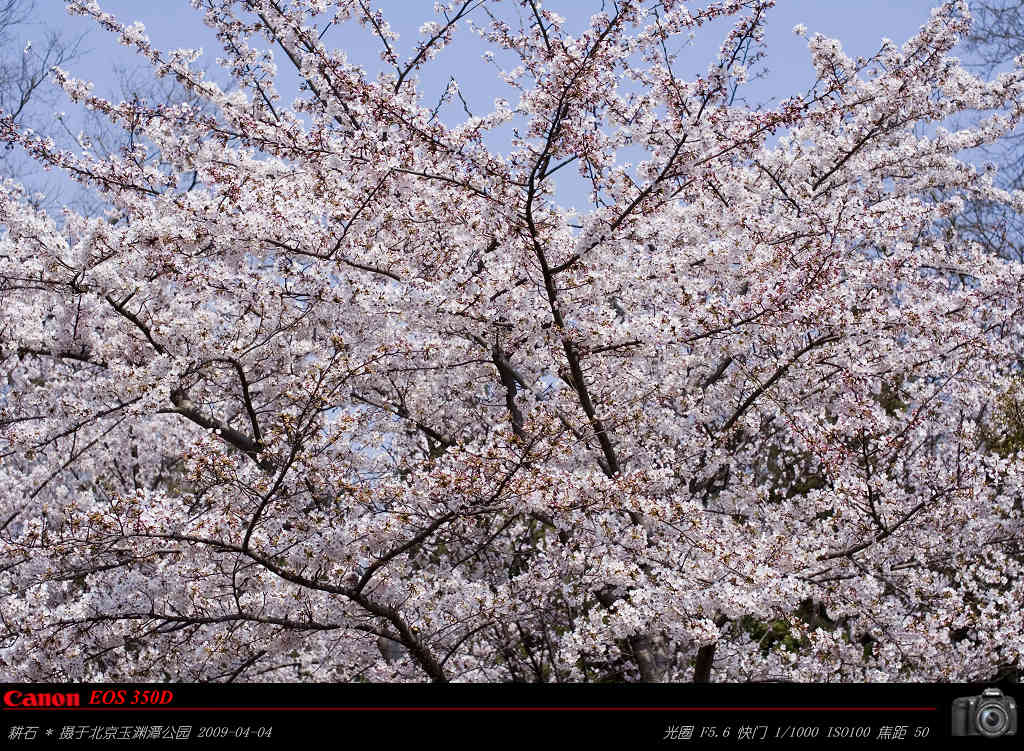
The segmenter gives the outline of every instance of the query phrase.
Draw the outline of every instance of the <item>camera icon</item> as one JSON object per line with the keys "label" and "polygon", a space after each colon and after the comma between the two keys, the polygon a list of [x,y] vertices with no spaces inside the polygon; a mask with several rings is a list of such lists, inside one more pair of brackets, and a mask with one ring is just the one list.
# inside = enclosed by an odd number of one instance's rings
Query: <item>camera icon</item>
{"label": "camera icon", "polygon": [[1013,698],[1005,696],[998,688],[987,688],[979,696],[955,698],[952,705],[952,722],[951,735],[956,736],[974,736],[997,737],[1017,734],[1017,706]]}

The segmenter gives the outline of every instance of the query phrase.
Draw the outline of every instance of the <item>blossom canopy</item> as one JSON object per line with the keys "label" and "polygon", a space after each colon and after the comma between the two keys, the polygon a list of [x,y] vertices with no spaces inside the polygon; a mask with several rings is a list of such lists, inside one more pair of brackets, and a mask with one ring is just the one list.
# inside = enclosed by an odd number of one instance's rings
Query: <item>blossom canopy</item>
{"label": "blossom canopy", "polygon": [[[133,134],[120,154],[72,153],[0,116],[0,139],[98,192],[106,214],[47,216],[10,180],[0,193],[0,670],[9,680],[224,681],[989,680],[1022,667],[1024,472],[1001,415],[1019,383],[1024,266],[984,251],[956,223],[972,201],[1024,209],[1024,194],[1003,191],[963,153],[1013,133],[1024,111],[1024,60],[991,81],[970,74],[949,54],[970,23],[964,2],[945,2],[902,47],[887,41],[866,60],[801,27],[818,77],[811,90],[762,109],[736,98],[761,50],[768,0],[618,2],[595,14],[577,36],[538,0],[438,3],[410,57],[402,56],[384,14],[356,0],[191,0],[223,44],[230,89],[199,74],[193,50],[155,50],[140,24],[123,24],[90,0],[67,3],[135,49],[157,76],[172,76],[196,101],[173,105],[107,101],[63,69],[53,74],[68,96]],[[437,53],[469,33],[481,36],[519,101],[455,119],[425,99],[420,82],[449,79]],[[387,70],[374,78],[331,46],[326,24],[358,26],[376,41]],[[719,53],[701,77],[685,78],[675,56],[682,39],[724,30]],[[555,182],[572,170],[589,190],[588,208],[564,209]],[[286,76],[302,84],[291,105],[277,91]]]}

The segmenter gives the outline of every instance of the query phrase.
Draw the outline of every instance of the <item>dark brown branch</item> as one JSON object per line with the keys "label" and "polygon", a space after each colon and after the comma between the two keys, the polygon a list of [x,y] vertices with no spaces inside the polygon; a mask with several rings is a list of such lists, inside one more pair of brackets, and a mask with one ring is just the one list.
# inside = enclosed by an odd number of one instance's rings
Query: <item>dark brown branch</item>
{"label": "dark brown branch", "polygon": [[260,453],[265,449],[261,443],[233,428],[216,418],[202,414],[181,390],[177,390],[171,393],[171,399],[175,409],[159,410],[160,413],[180,414],[195,424],[208,430],[214,430],[226,442],[243,452],[259,466],[264,472],[272,472],[275,468],[275,463],[268,458],[259,458]]}
{"label": "dark brown branch", "polygon": [[356,400],[403,418],[411,422],[426,435],[446,447],[454,445],[454,441],[440,432],[421,422],[412,418],[408,413],[400,408],[393,407],[392,405],[382,404],[367,398],[354,391],[352,395]]}
{"label": "dark brown branch", "polygon": [[166,349],[154,340],[148,326],[141,321],[136,315],[127,310],[123,303],[119,303],[108,295],[104,297],[116,312],[134,325],[137,329],[143,333],[148,341],[159,354],[166,354]]}
{"label": "dark brown branch", "polygon": [[[295,53],[282,42],[280,36],[273,25],[262,12],[257,12],[258,17],[270,33],[272,40],[276,40],[291,62],[297,72],[301,75],[302,66]],[[328,80],[328,85],[337,102],[345,113],[354,129],[361,130],[361,125],[352,113],[346,102],[346,97],[342,96]],[[313,82],[303,75],[303,81],[318,100],[326,106],[326,100]],[[275,2],[270,4],[279,15],[285,15]],[[335,116],[334,120],[344,127],[345,124],[339,116]],[[313,52],[313,47],[308,41],[306,44],[307,52]]]}
{"label": "dark brown branch", "polygon": [[638,340],[631,340],[622,342],[585,349],[585,351],[581,351],[581,355],[592,355],[629,347],[642,346],[642,342]]}
{"label": "dark brown branch", "polygon": [[551,44],[545,27],[539,13],[535,0],[529,0],[531,8],[537,23],[538,28],[543,38],[546,50],[551,54]]}
{"label": "dark brown branch", "polygon": [[106,437],[128,417],[121,417],[110,429],[99,433],[95,438],[77,452],[72,454],[69,459],[62,464],[58,469],[53,472],[37,487],[29,494],[29,499],[35,498],[50,482],[102,439]]}
{"label": "dark brown branch", "polygon": [[754,390],[735,411],[718,432],[727,432],[754,402],[758,398],[788,372],[789,368],[805,353],[821,345],[841,339],[840,335],[830,334],[815,339],[796,352],[787,362],[780,366],[770,378]]}
{"label": "dark brown branch", "polygon": [[815,181],[812,186],[812,190],[816,191],[830,177],[836,172],[880,131],[885,122],[886,116],[883,116],[868,132],[864,137],[860,140],[843,156],[838,160],[836,164]]}
{"label": "dark brown branch", "polygon": [[698,650],[695,665],[693,682],[697,683],[705,683],[710,682],[710,676],[717,644],[712,642],[712,644],[701,646]]}
{"label": "dark brown branch", "polygon": [[102,368],[108,368],[107,362],[93,360],[90,356],[91,353],[84,349],[79,352],[75,352],[67,350],[51,351],[27,347],[18,347],[17,354],[19,358],[29,355],[33,355],[41,357],[47,357],[55,359],[69,359]]}
{"label": "dark brown branch", "polygon": [[701,389],[705,390],[718,381],[724,374],[733,361],[733,357],[729,356],[721,361],[714,372],[707,377],[700,385]]}
{"label": "dark brown branch", "polygon": [[515,401],[517,386],[526,387],[524,380],[509,362],[506,354],[496,343],[492,349],[492,361],[497,369],[501,383],[506,392],[506,405],[509,412],[514,433],[521,438],[524,437],[524,419],[521,411]]}
{"label": "dark brown branch", "polygon": [[397,94],[407,77],[421,62],[432,46],[441,38],[460,20],[471,11],[483,4],[482,0],[475,6],[471,8],[474,0],[466,0],[461,7],[433,37],[421,46],[417,54],[406,66],[399,75],[393,90]]}
{"label": "dark brown branch", "polygon": [[244,369],[240,362],[233,358],[217,358],[213,362],[223,362],[231,365],[235,370],[239,378],[241,384],[243,396],[243,402],[247,412],[253,432],[254,440],[254,444],[262,447],[262,435],[255,410],[252,403],[248,381],[246,377]]}
{"label": "dark brown branch", "polygon": [[294,254],[328,261],[335,260],[353,268],[373,273],[379,274],[397,281],[403,281],[400,277],[389,271],[372,266],[352,261],[342,257],[335,257],[336,246],[334,250],[327,254],[309,252],[282,242],[265,237],[262,241],[274,246],[282,249]]}

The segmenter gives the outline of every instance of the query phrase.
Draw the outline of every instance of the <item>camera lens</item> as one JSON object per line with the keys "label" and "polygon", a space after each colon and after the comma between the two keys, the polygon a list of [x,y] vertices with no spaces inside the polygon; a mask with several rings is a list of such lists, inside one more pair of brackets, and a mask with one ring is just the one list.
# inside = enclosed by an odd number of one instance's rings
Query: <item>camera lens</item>
{"label": "camera lens", "polygon": [[1008,728],[1009,724],[1009,719],[1004,707],[1000,704],[985,704],[980,707],[976,716],[977,720],[976,725],[981,734],[988,736],[998,736],[1004,734]]}

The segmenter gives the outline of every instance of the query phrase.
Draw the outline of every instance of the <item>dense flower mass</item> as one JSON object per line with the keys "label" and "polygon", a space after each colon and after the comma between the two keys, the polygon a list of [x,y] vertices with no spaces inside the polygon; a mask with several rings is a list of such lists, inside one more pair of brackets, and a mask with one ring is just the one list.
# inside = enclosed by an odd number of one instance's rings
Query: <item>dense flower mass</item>
{"label": "dense flower mass", "polygon": [[[818,80],[809,92],[760,109],[736,100],[772,1],[608,3],[577,36],[537,0],[439,3],[409,58],[382,14],[355,0],[191,0],[221,41],[230,90],[195,71],[196,52],[155,50],[141,25],[121,23],[90,0],[67,4],[136,49],[157,76],[173,76],[206,107],[106,101],[62,69],[54,73],[67,96],[139,135],[121,154],[71,153],[0,118],[0,138],[97,191],[110,208],[105,216],[45,215],[10,181],[0,195],[0,673],[17,680],[210,681],[988,680],[1024,666],[1024,471],[1003,415],[1017,388],[1023,330],[1024,266],[981,250],[958,231],[957,217],[972,200],[1024,210],[1024,194],[1002,191],[962,153],[1012,132],[1024,113],[1024,59],[992,81],[973,76],[948,54],[970,23],[962,0],[947,1],[904,46],[886,41],[871,59],[850,59],[835,40],[807,36]],[[473,32],[515,67],[499,72],[521,98],[447,124],[420,92],[423,80],[446,80],[437,52]],[[320,31],[328,22],[363,26],[390,71],[373,78]],[[702,77],[687,79],[674,57],[682,39],[724,29],[720,52]],[[562,208],[554,178],[574,169],[592,190],[587,210]],[[298,76],[300,97],[287,106],[276,89],[285,76]]]}

